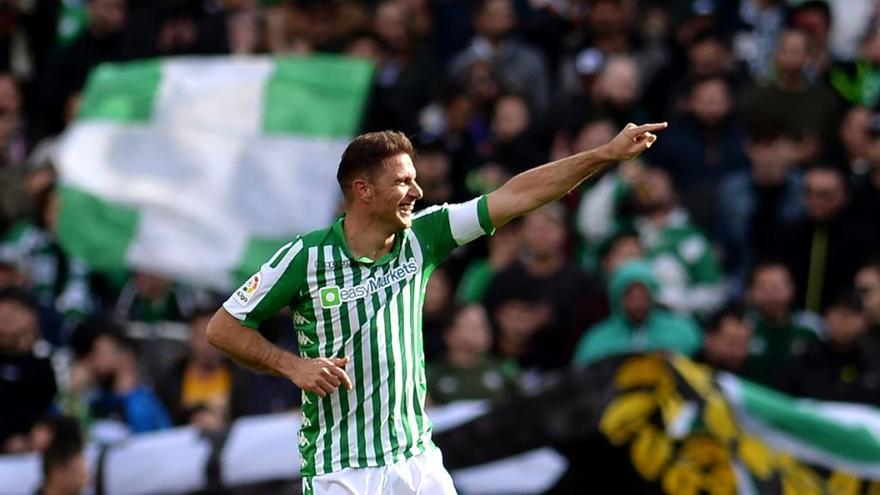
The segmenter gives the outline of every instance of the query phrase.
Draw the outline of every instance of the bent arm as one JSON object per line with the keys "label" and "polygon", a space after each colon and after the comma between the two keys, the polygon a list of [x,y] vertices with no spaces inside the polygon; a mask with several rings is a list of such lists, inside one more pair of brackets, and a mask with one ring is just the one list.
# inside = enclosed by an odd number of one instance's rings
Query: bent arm
{"label": "bent arm", "polygon": [[497,228],[514,218],[522,215],[560,198],[591,176],[603,170],[615,162],[634,158],[650,147],[657,137],[652,133],[666,128],[665,123],[636,126],[630,123],[610,142],[597,148],[579,153],[523,172],[510,179],[497,190],[489,194],[488,199],[489,214],[493,224]]}
{"label": "bent arm", "polygon": [[354,388],[345,368],[349,361],[348,357],[338,358],[317,358],[309,359],[303,358],[274,345],[257,332],[243,325],[222,307],[214,315],[208,325],[207,338],[209,343],[243,366],[261,372],[289,379],[304,391],[312,392],[320,396],[326,396],[342,386],[349,390]]}
{"label": "bent arm", "polygon": [[289,377],[289,372],[300,358],[294,354],[284,350],[270,342],[257,332],[243,325],[222,307],[214,315],[209,323],[207,330],[207,339],[209,343],[238,363],[255,371],[266,373],[281,377]]}

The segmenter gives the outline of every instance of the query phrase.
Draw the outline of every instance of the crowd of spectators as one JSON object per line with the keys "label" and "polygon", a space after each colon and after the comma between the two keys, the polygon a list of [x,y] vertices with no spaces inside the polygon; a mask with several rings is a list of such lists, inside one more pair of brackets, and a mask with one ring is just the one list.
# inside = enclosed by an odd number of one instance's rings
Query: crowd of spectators
{"label": "crowd of spectators", "polygon": [[[603,144],[628,122],[669,121],[671,125],[649,152],[590,181],[566,197],[500,229],[496,235],[456,251],[429,281],[423,317],[430,399],[434,403],[526,394],[547,376],[624,352],[675,351],[773,388],[800,396],[880,405],[880,99],[880,7],[872,0],[823,1],[743,0],[547,0],[0,0],[0,351],[0,452],[45,451],[47,483],[79,482],[82,438],[62,438],[52,447],[40,432],[64,413],[102,440],[186,423],[214,431],[238,416],[294,409],[300,400],[291,382],[250,373],[228,361],[204,341],[207,321],[224,297],[148,271],[98,273],[60,246],[55,235],[58,212],[57,180],[51,157],[54,140],[76,115],[78,98],[91,69],[102,62],[166,56],[334,53],[369,59],[376,69],[363,130],[399,129],[412,136],[419,153],[414,163],[425,194],[419,207],[463,200],[488,191],[522,170]],[[266,321],[259,331],[287,349],[297,347],[289,314]]]}

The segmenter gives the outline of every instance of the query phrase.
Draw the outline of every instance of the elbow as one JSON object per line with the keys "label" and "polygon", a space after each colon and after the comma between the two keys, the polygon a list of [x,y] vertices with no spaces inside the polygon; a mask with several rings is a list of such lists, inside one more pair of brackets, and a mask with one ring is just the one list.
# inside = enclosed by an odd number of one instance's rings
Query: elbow
{"label": "elbow", "polygon": [[215,314],[208,324],[206,332],[206,339],[211,346],[219,349],[222,338],[222,324],[218,321],[222,316],[218,314]]}

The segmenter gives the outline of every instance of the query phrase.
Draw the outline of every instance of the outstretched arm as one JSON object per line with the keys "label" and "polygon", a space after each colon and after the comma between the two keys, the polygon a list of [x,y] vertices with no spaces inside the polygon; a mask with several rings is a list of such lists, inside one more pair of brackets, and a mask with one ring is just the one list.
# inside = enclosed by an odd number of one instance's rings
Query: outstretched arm
{"label": "outstretched arm", "polygon": [[614,163],[636,157],[650,147],[657,138],[654,133],[666,128],[666,123],[638,125],[629,124],[608,143],[597,148],[579,153],[523,172],[513,177],[488,196],[488,209],[493,225],[497,228],[514,218],[522,215],[560,198],[576,187],[586,179]]}

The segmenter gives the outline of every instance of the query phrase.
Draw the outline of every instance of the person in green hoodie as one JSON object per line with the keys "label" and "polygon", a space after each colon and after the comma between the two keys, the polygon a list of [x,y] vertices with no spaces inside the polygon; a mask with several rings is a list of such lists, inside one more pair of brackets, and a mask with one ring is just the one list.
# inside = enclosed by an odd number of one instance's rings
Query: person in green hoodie
{"label": "person in green hoodie", "polygon": [[588,329],[576,348],[573,365],[584,366],[613,355],[631,352],[654,351],[670,351],[692,356],[698,352],[702,345],[702,335],[695,323],[689,318],[675,315],[655,304],[657,285],[649,264],[643,261],[635,260],[622,265],[612,274],[609,285],[609,297],[612,314],[609,318]]}

